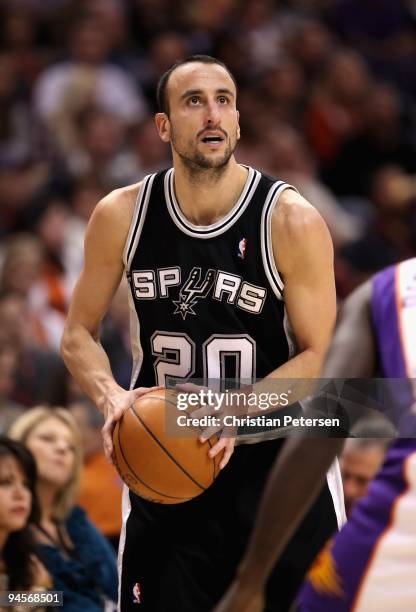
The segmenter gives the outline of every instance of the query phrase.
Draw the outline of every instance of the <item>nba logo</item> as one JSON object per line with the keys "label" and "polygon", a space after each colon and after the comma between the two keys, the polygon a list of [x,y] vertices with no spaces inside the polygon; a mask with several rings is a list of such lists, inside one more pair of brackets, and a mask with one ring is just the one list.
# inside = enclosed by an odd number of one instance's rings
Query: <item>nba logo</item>
{"label": "nba logo", "polygon": [[245,257],[245,253],[247,244],[247,240],[246,238],[242,238],[244,239],[240,240],[238,247],[239,250],[238,255],[239,258],[244,259]]}
{"label": "nba logo", "polygon": [[133,588],[133,603],[138,604],[142,603],[141,602],[141,593],[140,584],[136,582]]}

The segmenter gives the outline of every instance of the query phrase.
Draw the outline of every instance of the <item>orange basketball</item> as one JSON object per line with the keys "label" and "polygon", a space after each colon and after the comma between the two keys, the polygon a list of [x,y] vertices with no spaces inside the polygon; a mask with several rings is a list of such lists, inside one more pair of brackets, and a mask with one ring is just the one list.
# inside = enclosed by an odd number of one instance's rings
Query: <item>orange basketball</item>
{"label": "orange basketball", "polygon": [[219,471],[220,454],[212,460],[208,455],[209,448],[217,441],[213,438],[202,444],[198,439],[199,430],[190,428],[183,437],[168,435],[165,430],[168,417],[175,419],[178,413],[174,394],[169,391],[159,390],[147,393],[134,403],[117,423],[113,435],[115,463],[121,478],[134,493],[150,501],[167,504],[175,504],[187,501],[203,493],[213,482]]}

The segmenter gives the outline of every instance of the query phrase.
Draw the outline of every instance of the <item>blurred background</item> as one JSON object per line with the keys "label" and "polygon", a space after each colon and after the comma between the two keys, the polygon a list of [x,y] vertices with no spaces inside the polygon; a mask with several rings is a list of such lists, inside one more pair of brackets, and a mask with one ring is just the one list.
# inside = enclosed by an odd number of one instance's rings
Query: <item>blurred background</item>
{"label": "blurred background", "polygon": [[[416,4],[415,0],[70,0],[0,0],[0,431],[5,431],[18,414],[39,403],[71,407],[84,432],[85,463],[99,452],[99,421],[64,367],[59,354],[59,342],[71,292],[82,265],[83,238],[87,221],[97,201],[112,189],[126,185],[170,165],[170,149],[159,140],[154,124],[155,90],[159,76],[177,60],[194,53],[211,54],[225,62],[238,80],[242,135],[236,159],[292,183],[323,213],[335,243],[337,288],[340,303],[356,285],[381,268],[416,254]],[[102,338],[118,383],[128,388],[131,369],[126,289],[122,283],[102,327]],[[112,517],[108,535],[117,538],[118,517]]]}

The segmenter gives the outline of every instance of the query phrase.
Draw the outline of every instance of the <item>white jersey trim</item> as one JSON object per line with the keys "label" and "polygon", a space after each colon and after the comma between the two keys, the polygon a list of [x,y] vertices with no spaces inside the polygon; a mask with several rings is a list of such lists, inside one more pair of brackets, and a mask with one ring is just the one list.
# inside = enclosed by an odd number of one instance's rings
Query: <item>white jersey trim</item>
{"label": "white jersey trim", "polygon": [[406,485],[403,491],[396,497],[390,510],[389,522],[378,538],[364,572],[351,609],[354,612],[390,612],[394,611],[407,612],[414,612],[416,608],[416,582],[415,578],[416,548],[416,451],[406,457],[403,467],[403,477]]}
{"label": "white jersey trim", "polygon": [[289,184],[282,181],[277,181],[270,189],[266,198],[262,213],[261,222],[261,247],[264,269],[269,282],[274,294],[279,300],[283,300],[283,294],[284,284],[280,276],[276,266],[273,252],[272,235],[272,216],[274,208],[282,192],[287,189],[293,189],[297,191],[294,187]]}
{"label": "white jersey trim", "polygon": [[[395,285],[397,313],[398,317],[400,337],[407,376],[412,380],[416,378],[416,258],[412,258],[399,264],[396,269]],[[413,389],[416,397],[416,383],[413,381]]]}
{"label": "white jersey trim", "polygon": [[140,321],[134,305],[133,298],[130,291],[128,293],[128,297],[130,320],[130,339],[133,362],[130,389],[134,389],[137,380],[140,372],[143,361],[143,351],[140,340]]}
{"label": "white jersey trim", "polygon": [[337,520],[338,529],[340,530],[346,522],[347,520],[345,509],[345,504],[342,478],[338,458],[335,458],[327,473],[327,483],[332,499]]}
{"label": "white jersey trim", "polygon": [[118,569],[118,601],[117,612],[121,612],[121,597],[122,575],[122,565],[126,539],[126,524],[131,512],[131,505],[128,486],[124,484],[123,486],[122,503],[122,527],[120,535],[118,554],[118,563],[117,561]]}
{"label": "white jersey trim", "polygon": [[142,230],[149,202],[152,187],[156,174],[147,175],[143,180],[138,194],[128,235],[123,253],[123,260],[126,271],[129,271],[132,259],[135,253]]}
{"label": "white jersey trim", "polygon": [[245,210],[250,202],[255,192],[261,177],[261,173],[248,166],[248,174],[244,188],[238,200],[231,210],[225,216],[215,223],[207,226],[192,224],[183,214],[177,201],[174,188],[174,169],[172,168],[166,172],[164,181],[165,193],[165,198],[168,211],[175,225],[183,232],[189,236],[205,239],[213,238],[225,232],[238,220]]}

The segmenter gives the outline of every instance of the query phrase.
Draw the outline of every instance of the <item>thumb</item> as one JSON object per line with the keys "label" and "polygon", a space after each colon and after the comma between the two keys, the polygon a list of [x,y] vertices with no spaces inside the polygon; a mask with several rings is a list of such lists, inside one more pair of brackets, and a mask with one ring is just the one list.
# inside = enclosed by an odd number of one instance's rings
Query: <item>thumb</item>
{"label": "thumb", "polygon": [[160,386],[155,386],[153,387],[139,387],[133,390],[133,401],[134,401],[153,391],[159,390],[164,388]]}

